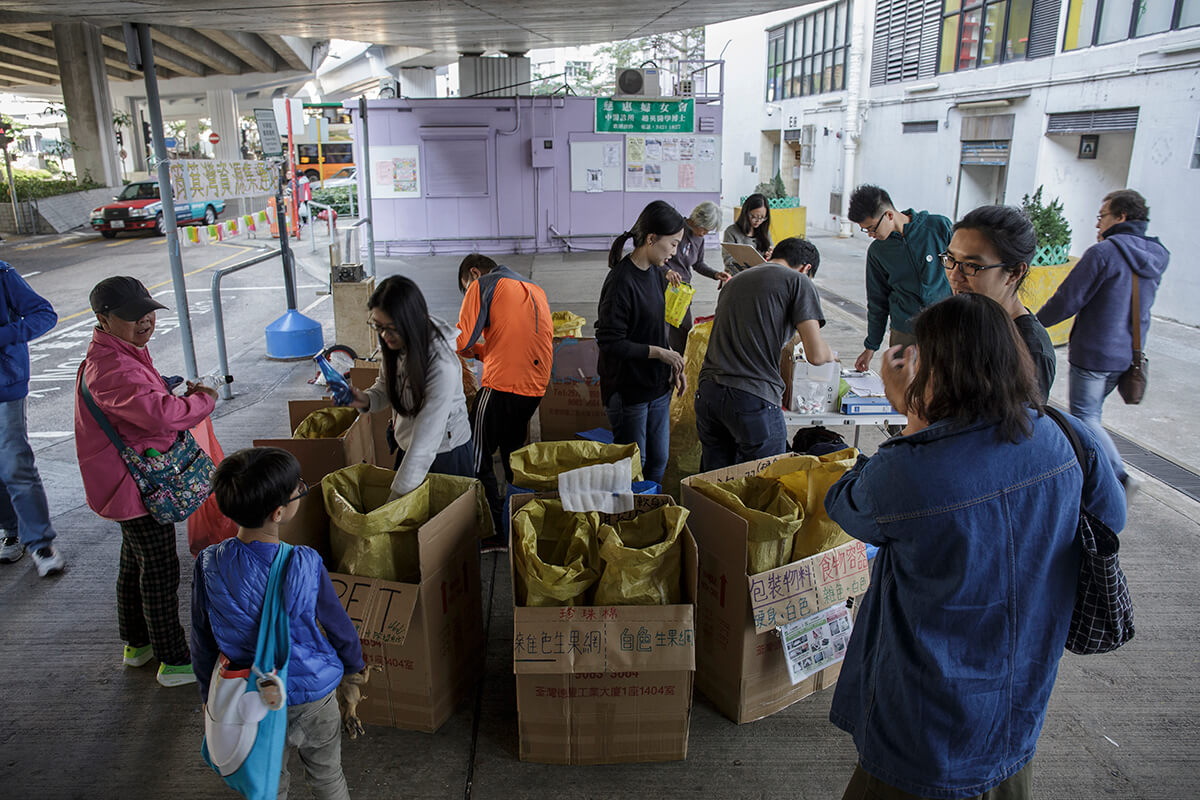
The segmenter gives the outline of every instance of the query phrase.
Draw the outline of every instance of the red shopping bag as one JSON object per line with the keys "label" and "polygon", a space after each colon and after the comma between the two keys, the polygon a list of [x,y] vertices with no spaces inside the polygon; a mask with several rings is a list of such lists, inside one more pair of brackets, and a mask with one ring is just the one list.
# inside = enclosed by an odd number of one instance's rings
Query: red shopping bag
{"label": "red shopping bag", "polygon": [[[237,535],[238,524],[222,514],[217,504],[215,495],[210,494],[202,505],[187,519],[187,532],[190,551],[194,558],[206,547]],[[190,430],[198,444],[211,458],[218,465],[225,455],[215,435],[210,417]]]}

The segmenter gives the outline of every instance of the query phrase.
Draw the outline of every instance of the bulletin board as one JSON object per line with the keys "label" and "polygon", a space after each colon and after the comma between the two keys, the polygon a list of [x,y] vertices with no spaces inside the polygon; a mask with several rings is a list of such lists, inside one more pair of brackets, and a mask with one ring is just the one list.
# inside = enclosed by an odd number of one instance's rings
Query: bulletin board
{"label": "bulletin board", "polygon": [[623,137],[613,137],[605,141],[570,141],[570,158],[571,192],[589,192],[624,191],[623,153],[625,148]]}
{"label": "bulletin board", "polygon": [[392,145],[390,146],[375,146],[370,149],[371,187],[373,198],[421,198],[420,162],[419,145]]}
{"label": "bulletin board", "polygon": [[625,164],[624,187],[626,192],[720,192],[720,162],[721,144],[719,136],[708,134],[642,134],[625,136]]}

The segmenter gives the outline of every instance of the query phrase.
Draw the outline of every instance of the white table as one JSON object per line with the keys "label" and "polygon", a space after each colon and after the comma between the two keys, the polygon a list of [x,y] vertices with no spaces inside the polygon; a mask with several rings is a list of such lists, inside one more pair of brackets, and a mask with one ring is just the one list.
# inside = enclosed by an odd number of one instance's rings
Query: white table
{"label": "white table", "polygon": [[850,426],[854,428],[853,447],[858,447],[861,427],[868,425],[896,425],[903,426],[907,424],[906,416],[896,413],[864,415],[847,415],[835,412],[824,412],[816,414],[806,414],[784,411],[784,419],[791,437],[793,429],[820,426],[835,430]]}

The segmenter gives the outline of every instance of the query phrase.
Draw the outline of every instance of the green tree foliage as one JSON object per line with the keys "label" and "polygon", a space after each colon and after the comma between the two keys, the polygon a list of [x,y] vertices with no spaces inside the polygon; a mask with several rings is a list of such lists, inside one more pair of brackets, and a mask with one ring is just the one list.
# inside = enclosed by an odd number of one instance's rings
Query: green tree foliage
{"label": "green tree foliage", "polygon": [[631,68],[654,65],[664,70],[673,70],[678,61],[703,59],[704,55],[704,27],[606,43],[597,47],[595,60],[589,62],[586,69],[577,68],[576,74],[553,77],[535,72],[534,79],[542,81],[534,87],[533,93],[540,95],[554,94],[563,91],[565,86],[578,96],[607,96],[615,93],[615,77],[617,68]]}
{"label": "green tree foliage", "polygon": [[1035,230],[1039,247],[1069,247],[1071,239],[1071,229],[1063,213],[1063,207],[1059,197],[1048,203],[1044,203],[1042,198],[1043,186],[1039,186],[1032,196],[1027,194],[1022,198],[1022,207],[1032,222]]}

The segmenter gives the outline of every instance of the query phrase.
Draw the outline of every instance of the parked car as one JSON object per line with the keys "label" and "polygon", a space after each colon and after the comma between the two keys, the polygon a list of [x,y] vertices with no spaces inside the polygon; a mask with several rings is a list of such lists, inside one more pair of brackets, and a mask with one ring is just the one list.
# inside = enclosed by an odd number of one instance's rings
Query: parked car
{"label": "parked car", "polygon": [[356,186],[356,166],[348,166],[338,171],[319,184],[321,189],[335,188],[341,186]]}
{"label": "parked car", "polygon": [[[159,187],[156,180],[134,182],[127,184],[114,201],[92,210],[90,224],[105,238],[114,238],[121,230],[140,230],[152,228],[157,235],[164,235],[165,231]],[[194,203],[175,203],[177,225],[196,224],[210,225],[215,223],[219,214],[224,211],[225,203],[222,199]]]}

